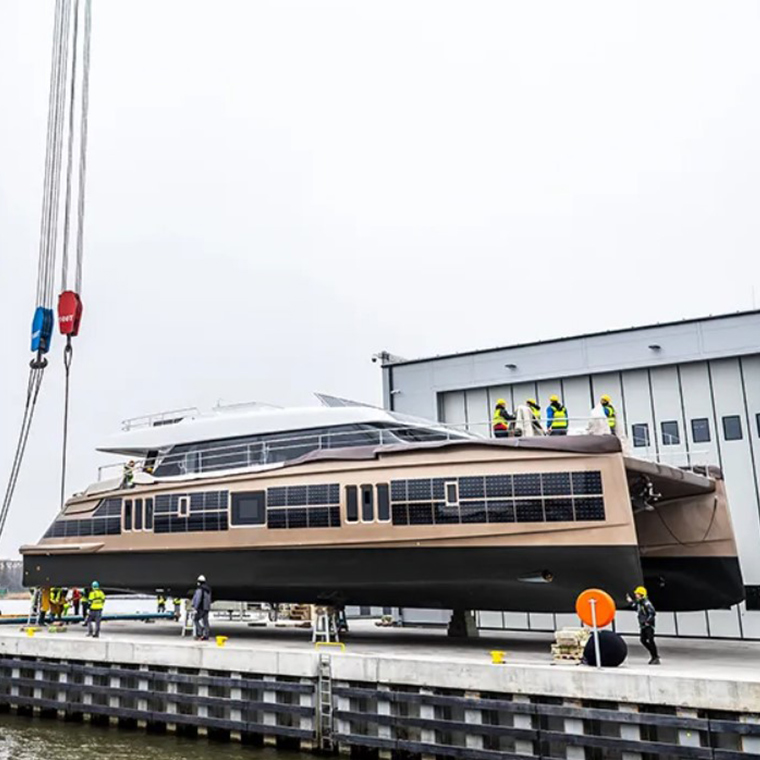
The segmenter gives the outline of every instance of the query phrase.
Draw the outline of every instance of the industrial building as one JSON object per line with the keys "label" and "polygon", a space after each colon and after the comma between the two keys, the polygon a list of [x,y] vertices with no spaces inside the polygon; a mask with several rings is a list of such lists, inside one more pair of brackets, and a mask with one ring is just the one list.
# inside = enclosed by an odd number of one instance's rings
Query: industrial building
{"label": "industrial building", "polygon": [[[746,589],[746,601],[729,609],[682,613],[664,613],[658,616],[658,633],[666,635],[760,639],[760,366],[760,310],[738,313],[411,360],[383,354],[383,403],[390,410],[435,420],[487,435],[496,399],[505,399],[510,410],[532,396],[545,408],[551,394],[557,394],[566,405],[570,419],[580,425],[603,394],[609,394],[617,411],[618,425],[629,438],[633,454],[681,466],[705,463],[718,465],[724,473]],[[560,615],[483,612],[477,617],[482,628],[552,629],[563,622]],[[632,613],[620,613],[617,624],[621,631],[636,631]]]}

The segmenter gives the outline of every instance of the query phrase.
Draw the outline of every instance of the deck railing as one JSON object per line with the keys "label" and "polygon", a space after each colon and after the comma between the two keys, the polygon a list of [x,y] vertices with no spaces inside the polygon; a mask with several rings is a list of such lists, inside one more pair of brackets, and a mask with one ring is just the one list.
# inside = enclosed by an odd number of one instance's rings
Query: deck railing
{"label": "deck railing", "polygon": [[[265,436],[255,439],[231,441],[214,446],[199,444],[192,451],[170,452],[151,460],[134,459],[134,471],[156,472],[160,475],[170,476],[272,465],[295,459],[310,452],[360,446],[374,446],[413,442],[430,442],[463,439],[493,438],[491,422],[452,424],[431,423],[424,427],[411,424],[343,431],[323,431],[305,432],[295,435]],[[639,458],[685,468],[703,467],[711,463],[709,450],[689,450],[682,445],[668,449],[673,443],[643,446],[636,441],[631,441],[620,429],[618,433],[625,453]],[[605,419],[597,417],[568,418],[567,436],[592,434],[609,435],[610,431]],[[545,418],[524,423],[516,422],[511,425],[510,436],[539,437],[554,434]],[[121,477],[127,462],[123,461],[98,467],[98,481]]]}

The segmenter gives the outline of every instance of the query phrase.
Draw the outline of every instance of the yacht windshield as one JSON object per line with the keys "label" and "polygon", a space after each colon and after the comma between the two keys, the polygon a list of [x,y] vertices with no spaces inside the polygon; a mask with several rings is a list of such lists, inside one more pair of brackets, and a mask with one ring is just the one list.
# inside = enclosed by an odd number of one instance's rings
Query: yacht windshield
{"label": "yacht windshield", "polygon": [[277,463],[294,460],[315,450],[404,443],[423,443],[465,437],[461,434],[414,425],[386,423],[366,423],[297,431],[281,432],[222,440],[198,442],[177,445],[159,457],[153,474],[160,477],[175,476]]}

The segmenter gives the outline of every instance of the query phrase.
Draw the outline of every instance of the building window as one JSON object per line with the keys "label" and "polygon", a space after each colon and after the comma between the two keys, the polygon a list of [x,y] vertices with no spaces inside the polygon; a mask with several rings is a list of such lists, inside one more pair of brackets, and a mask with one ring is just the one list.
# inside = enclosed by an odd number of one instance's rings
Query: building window
{"label": "building window", "polygon": [[357,486],[346,486],[346,518],[347,522],[358,522],[358,511]]}
{"label": "building window", "polygon": [[758,585],[744,586],[747,611],[760,611],[760,586]]}
{"label": "building window", "polygon": [[372,485],[361,485],[362,505],[362,522],[374,522],[374,490]]}
{"label": "building window", "polygon": [[633,445],[636,447],[650,447],[650,442],[649,427],[647,423],[632,424],[632,431]]}
{"label": "building window", "polygon": [[381,483],[377,485],[377,499],[378,521],[388,521],[391,519],[390,506],[389,485]]}
{"label": "building window", "polygon": [[232,497],[231,524],[239,526],[244,525],[263,525],[265,522],[265,515],[266,495],[264,491],[256,491],[254,492],[233,493]]}
{"label": "building window", "polygon": [[680,435],[678,423],[677,421],[663,421],[661,424],[662,439],[663,445],[676,445],[680,444]]}
{"label": "building window", "polygon": [[124,531],[132,531],[132,508],[133,504],[132,500],[125,500],[124,507]]}
{"label": "building window", "polygon": [[691,420],[692,437],[694,443],[703,443],[710,442],[711,438],[710,433],[709,420],[706,418],[696,418]]}
{"label": "building window", "polygon": [[729,415],[722,418],[724,437],[726,441],[741,440],[743,436],[742,431],[741,420],[739,415]]}
{"label": "building window", "polygon": [[144,526],[146,530],[153,530],[153,513],[154,507],[153,498],[146,498],[145,503],[145,524]]}
{"label": "building window", "polygon": [[135,504],[134,513],[134,526],[135,530],[142,530],[143,526],[143,499],[136,499],[134,503]]}

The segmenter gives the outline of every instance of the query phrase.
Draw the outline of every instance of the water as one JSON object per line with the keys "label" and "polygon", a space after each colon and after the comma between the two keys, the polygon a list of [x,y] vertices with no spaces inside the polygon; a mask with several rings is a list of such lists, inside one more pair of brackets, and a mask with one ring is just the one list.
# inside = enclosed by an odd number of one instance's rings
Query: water
{"label": "water", "polygon": [[250,760],[306,760],[312,756],[295,752],[248,746],[233,742],[227,743],[210,742],[204,738],[194,739],[172,735],[150,735],[142,731],[93,726],[88,723],[67,723],[57,720],[17,716],[12,714],[0,714],[0,760],[96,760],[135,760],[211,760],[225,760],[232,758]]}

